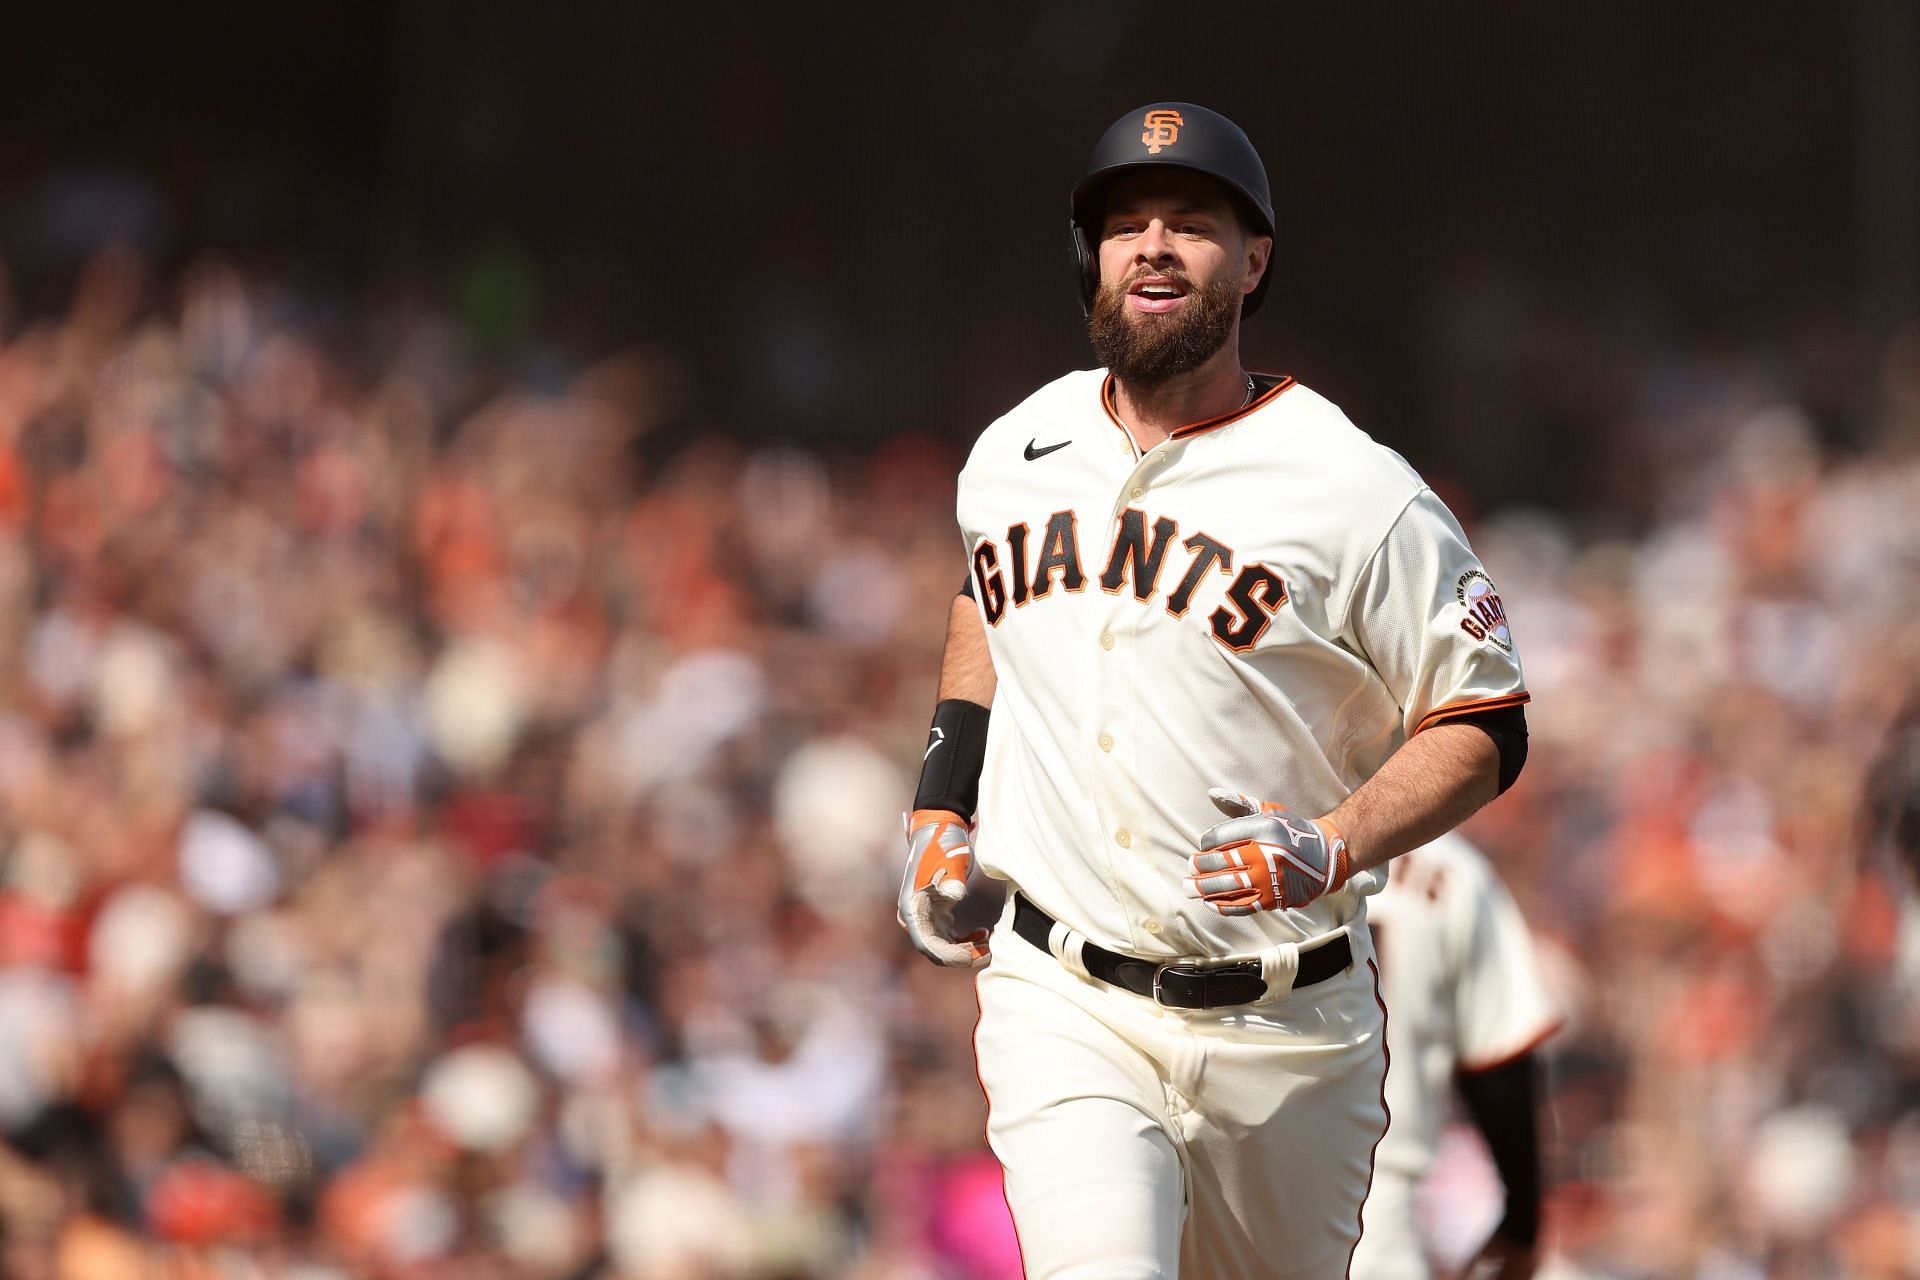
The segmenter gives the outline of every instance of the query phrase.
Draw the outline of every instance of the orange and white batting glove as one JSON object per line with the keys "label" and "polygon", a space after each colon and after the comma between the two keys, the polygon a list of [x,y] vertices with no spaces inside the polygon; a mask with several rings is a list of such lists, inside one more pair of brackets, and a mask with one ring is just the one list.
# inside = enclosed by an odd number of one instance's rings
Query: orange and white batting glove
{"label": "orange and white batting glove", "polygon": [[954,937],[954,910],[967,893],[967,880],[973,864],[969,825],[959,814],[945,810],[915,810],[907,819],[908,857],[898,899],[897,917],[916,950],[933,962],[948,967],[977,967],[986,962],[988,930],[980,929],[964,937]]}
{"label": "orange and white batting glove", "polygon": [[1202,899],[1217,912],[1230,917],[1303,906],[1344,886],[1352,874],[1345,839],[1329,822],[1291,816],[1285,806],[1214,787],[1208,796],[1227,819],[1204,832],[1200,849],[1189,857],[1190,875],[1185,881],[1187,897]]}

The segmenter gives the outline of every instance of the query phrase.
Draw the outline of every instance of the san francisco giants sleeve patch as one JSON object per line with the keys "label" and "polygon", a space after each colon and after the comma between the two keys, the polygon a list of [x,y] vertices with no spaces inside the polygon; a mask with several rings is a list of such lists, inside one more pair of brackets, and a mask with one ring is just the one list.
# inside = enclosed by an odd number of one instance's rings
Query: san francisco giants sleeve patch
{"label": "san francisco giants sleeve patch", "polygon": [[1512,654],[1513,646],[1506,614],[1495,584],[1485,572],[1476,568],[1461,575],[1456,584],[1456,595],[1459,602],[1468,612],[1460,627],[1475,639],[1491,643],[1504,653]]}

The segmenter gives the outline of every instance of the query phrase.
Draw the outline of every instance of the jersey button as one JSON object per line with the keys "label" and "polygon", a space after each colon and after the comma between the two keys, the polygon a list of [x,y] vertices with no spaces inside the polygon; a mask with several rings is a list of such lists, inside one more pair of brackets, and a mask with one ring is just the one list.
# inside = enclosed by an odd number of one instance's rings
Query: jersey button
{"label": "jersey button", "polygon": [[1143,922],[1143,928],[1148,934],[1157,936],[1162,933],[1163,925],[1156,919],[1148,919]]}
{"label": "jersey button", "polygon": [[1103,632],[1100,637],[1100,643],[1102,648],[1111,651],[1115,646],[1116,641],[1114,635],[1110,632]]}
{"label": "jersey button", "polygon": [[1131,498],[1138,500],[1144,496],[1145,491],[1143,487],[1135,486],[1130,491]]}
{"label": "jersey button", "polygon": [[1098,745],[1103,752],[1111,752],[1114,746],[1114,740],[1111,734],[1103,733],[1098,737]]}
{"label": "jersey button", "polygon": [[1129,830],[1125,828],[1121,828],[1116,831],[1114,838],[1117,844],[1124,848],[1130,847],[1131,843],[1131,834]]}

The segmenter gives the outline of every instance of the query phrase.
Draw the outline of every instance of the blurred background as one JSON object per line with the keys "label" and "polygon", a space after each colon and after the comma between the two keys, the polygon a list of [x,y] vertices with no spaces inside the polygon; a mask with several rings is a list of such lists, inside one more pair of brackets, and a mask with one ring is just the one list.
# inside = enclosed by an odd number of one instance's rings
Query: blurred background
{"label": "blurred background", "polygon": [[[1551,1044],[1550,1274],[1573,1277],[1920,1275],[1920,333],[1920,12],[1911,2],[1374,8],[1059,0],[1025,6],[607,7],[438,0],[282,5],[22,5],[6,14],[0,168],[0,1276],[27,1277],[994,1280],[1019,1274],[971,1063],[972,984],[915,957],[893,924],[892,893],[948,603],[965,567],[951,512],[953,477],[975,432],[1042,381],[1090,362],[1066,253],[1066,194],[1102,128],[1144,101],[1196,99],[1239,119],[1268,159],[1279,215],[1275,289],[1244,343],[1253,366],[1298,376],[1415,464],[1458,511],[1507,597],[1533,693],[1531,762],[1518,787],[1471,824],[1535,925],[1570,1023]],[[1459,1129],[1426,1188],[1437,1250],[1457,1262],[1499,1214],[1485,1159]]]}

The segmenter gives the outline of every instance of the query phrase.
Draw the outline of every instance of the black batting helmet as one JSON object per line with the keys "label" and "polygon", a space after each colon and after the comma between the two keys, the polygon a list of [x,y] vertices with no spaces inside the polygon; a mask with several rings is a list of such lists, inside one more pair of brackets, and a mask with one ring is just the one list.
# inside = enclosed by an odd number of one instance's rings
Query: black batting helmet
{"label": "black batting helmet", "polygon": [[[1070,204],[1070,236],[1080,279],[1083,307],[1090,308],[1098,286],[1097,244],[1106,190],[1123,173],[1156,166],[1182,167],[1202,173],[1224,184],[1249,227],[1267,236],[1274,235],[1274,216],[1265,166],[1244,132],[1231,120],[1202,106],[1180,102],[1160,102],[1129,112],[1107,130],[1095,148],[1087,172],[1072,189]],[[1242,316],[1252,316],[1264,298],[1271,272],[1243,299]]]}

